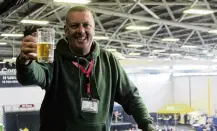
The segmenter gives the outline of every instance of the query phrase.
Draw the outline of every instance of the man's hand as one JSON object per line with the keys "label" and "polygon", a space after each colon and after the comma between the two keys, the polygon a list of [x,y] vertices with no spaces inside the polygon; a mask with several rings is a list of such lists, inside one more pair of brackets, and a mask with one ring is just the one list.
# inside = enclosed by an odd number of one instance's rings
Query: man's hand
{"label": "man's hand", "polygon": [[36,54],[37,50],[37,45],[36,41],[37,43],[36,37],[32,36],[28,35],[30,36],[26,36],[23,40],[22,42],[20,51],[21,51],[19,58],[19,62],[22,64],[25,64],[29,62],[29,61],[36,60],[37,58],[37,56],[33,54]]}

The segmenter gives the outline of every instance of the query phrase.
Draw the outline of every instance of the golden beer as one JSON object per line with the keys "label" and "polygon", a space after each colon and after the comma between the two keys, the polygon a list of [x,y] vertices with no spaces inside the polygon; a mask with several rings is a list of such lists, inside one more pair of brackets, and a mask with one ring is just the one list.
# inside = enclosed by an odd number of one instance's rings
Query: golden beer
{"label": "golden beer", "polygon": [[53,61],[54,47],[55,45],[48,42],[40,42],[42,43],[38,43],[37,46],[37,59],[39,62],[48,63],[52,63]]}
{"label": "golden beer", "polygon": [[37,43],[38,41],[37,46],[37,61],[41,63],[53,63],[54,57],[54,48],[55,44],[54,46],[55,40],[55,30],[51,28],[40,28],[38,29],[37,30]]}

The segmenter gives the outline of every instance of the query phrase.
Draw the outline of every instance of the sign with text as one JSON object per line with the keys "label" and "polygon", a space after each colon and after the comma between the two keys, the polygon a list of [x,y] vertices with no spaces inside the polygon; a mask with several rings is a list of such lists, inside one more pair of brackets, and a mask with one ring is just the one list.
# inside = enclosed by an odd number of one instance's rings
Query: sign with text
{"label": "sign with text", "polygon": [[21,103],[20,108],[34,108],[34,104],[22,104]]}
{"label": "sign with text", "polygon": [[16,74],[16,69],[15,64],[7,63],[3,63],[5,64],[0,64],[0,88],[7,87],[21,87],[22,85],[17,81]]}

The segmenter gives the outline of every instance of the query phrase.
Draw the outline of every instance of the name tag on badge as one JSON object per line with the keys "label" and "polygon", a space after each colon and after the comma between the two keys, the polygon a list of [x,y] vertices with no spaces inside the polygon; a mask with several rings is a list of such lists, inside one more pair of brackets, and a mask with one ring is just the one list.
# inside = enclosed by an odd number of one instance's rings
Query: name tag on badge
{"label": "name tag on badge", "polygon": [[91,99],[91,100],[87,98],[81,98],[81,109],[83,112],[98,113],[99,100],[95,99]]}

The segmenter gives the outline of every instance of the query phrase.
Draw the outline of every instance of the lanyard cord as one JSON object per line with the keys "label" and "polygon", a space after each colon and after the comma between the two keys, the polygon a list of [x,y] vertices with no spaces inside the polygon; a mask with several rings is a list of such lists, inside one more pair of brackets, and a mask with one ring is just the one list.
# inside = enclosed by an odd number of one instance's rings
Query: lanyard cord
{"label": "lanyard cord", "polygon": [[[81,70],[79,69],[79,93],[80,93],[80,97],[82,97],[82,90],[81,90],[82,89],[82,84],[81,84],[82,82],[81,82],[81,79],[82,77],[81,77]],[[85,120],[86,118],[83,116],[82,111],[80,115],[80,117]],[[80,63],[78,58],[76,57],[78,65]],[[82,105],[79,106],[81,107]],[[80,109],[81,110],[81,108]],[[81,104],[81,103],[80,103]]]}
{"label": "lanyard cord", "polygon": [[80,75],[80,71],[85,74],[86,78],[88,78],[87,88],[87,92],[90,96],[91,95],[90,82],[90,76],[93,69],[94,63],[94,62],[92,59],[90,63],[89,61],[89,65],[88,69],[86,69],[82,66],[78,63],[80,62],[76,63],[78,62],[72,62],[75,66],[79,68],[79,77]]}

